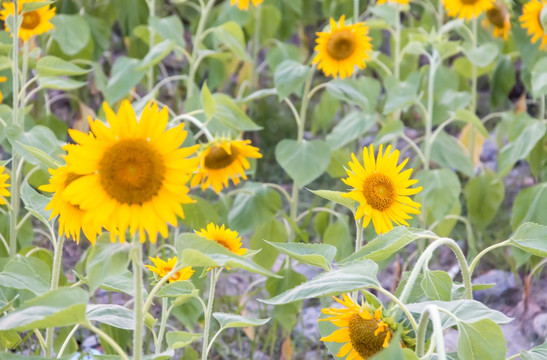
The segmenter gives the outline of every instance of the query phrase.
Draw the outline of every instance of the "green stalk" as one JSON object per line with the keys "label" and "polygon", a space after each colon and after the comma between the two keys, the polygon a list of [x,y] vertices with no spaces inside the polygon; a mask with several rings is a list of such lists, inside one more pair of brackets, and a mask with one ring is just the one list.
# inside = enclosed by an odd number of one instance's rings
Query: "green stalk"
{"label": "green stalk", "polygon": [[[151,93],[154,86],[154,68],[155,67],[151,66],[148,68],[147,79],[147,93],[149,94]],[[154,30],[150,25],[149,30],[149,51],[151,50],[154,45],[155,39],[155,32]],[[155,16],[155,0],[148,0],[149,14],[149,18],[151,18]]]}
{"label": "green stalk", "polygon": [[429,170],[429,165],[431,154],[430,155],[431,149],[432,126],[434,103],[434,85],[438,54],[434,49],[433,54],[429,56],[429,64],[428,89],[428,94],[427,113],[425,117],[425,137],[424,141],[425,145],[424,155],[425,159],[424,168],[425,170]]}
{"label": "green stalk", "polygon": [[155,354],[157,355],[162,352],[161,351],[162,344],[163,338],[165,331],[166,326],[169,315],[168,302],[168,298],[163,296],[162,301],[162,306],[161,317],[160,328],[159,330],[157,339],[156,344]]}
{"label": "green stalk", "polygon": [[[470,111],[474,113],[476,112],[478,99],[477,98],[478,94],[477,93],[477,80],[478,82],[477,66],[472,62],[472,96],[471,107]],[[475,128],[471,126],[470,133],[470,155],[472,165],[474,159],[473,155],[475,151]],[[476,18],[472,20],[473,48],[475,49],[477,46],[477,20]]]}
{"label": "green stalk", "polygon": [[416,340],[416,354],[420,357],[424,355],[425,345],[426,339],[427,327],[430,317],[433,325],[433,338],[436,342],[437,356],[438,360],[446,360],[446,352],[444,344],[443,329],[438,308],[434,305],[428,305],[423,311],[419,322]]}
{"label": "green stalk", "polygon": [[396,10],[395,25],[394,48],[394,75],[397,80],[400,80],[400,56],[401,26],[400,15],[401,17],[400,5],[395,3]]}
{"label": "green stalk", "polygon": [[359,0],[353,0],[353,18],[354,24],[357,24],[359,21]]}
{"label": "green stalk", "polygon": [[139,235],[136,233],[133,237],[132,261],[133,265],[134,290],[135,294],[134,299],[134,323],[135,325],[133,343],[133,360],[143,360],[143,336],[144,322],[143,295],[142,264],[141,266],[142,258],[142,245],[140,242]]}
{"label": "green stalk", "polygon": [[[58,289],[59,280],[62,267],[62,256],[64,240],[64,236],[60,236],[54,244],[55,247],[54,252],[53,262],[52,269],[52,275],[50,289],[52,291]],[[53,342],[54,328],[48,328],[46,332],[46,357],[51,357],[53,353]]]}
{"label": "green stalk", "polygon": [[209,335],[210,329],[210,325],[212,314],[216,284],[220,271],[217,270],[217,268],[211,269],[211,275],[207,306],[205,314],[204,313],[205,319],[203,337],[202,356],[202,360],[207,360],[208,352]]}
{"label": "green stalk", "polygon": [[511,245],[509,240],[508,240],[503,241],[503,242],[492,245],[489,247],[480,252],[473,260],[470,266],[469,267],[470,274],[472,274],[475,268],[478,264],[481,258],[489,252],[497,248],[503,247]]}
{"label": "green stalk", "polygon": [[257,69],[258,65],[258,58],[260,47],[260,36],[261,14],[261,10],[259,6],[254,6],[255,18],[255,27],[253,37],[252,49],[253,69],[251,76],[251,89],[259,88],[257,83],[258,79],[258,73]]}

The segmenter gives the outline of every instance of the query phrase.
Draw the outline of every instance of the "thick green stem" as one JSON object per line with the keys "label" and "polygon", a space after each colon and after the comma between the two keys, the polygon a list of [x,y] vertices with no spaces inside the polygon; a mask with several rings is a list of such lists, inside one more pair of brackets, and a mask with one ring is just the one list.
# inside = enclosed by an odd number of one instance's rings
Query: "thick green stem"
{"label": "thick green stem", "polygon": [[142,245],[139,239],[139,234],[134,234],[133,239],[132,260],[133,266],[134,288],[134,326],[135,324],[133,343],[133,360],[143,360],[143,341],[144,319],[143,294],[143,283],[142,264],[141,266],[142,258]]}
{"label": "thick green stem", "polygon": [[[154,86],[154,67],[150,66],[148,69],[147,78],[147,93],[150,94]],[[149,52],[153,48],[155,41],[155,32],[153,28],[149,25]],[[155,17],[155,0],[148,0],[149,14],[149,18]]]}
{"label": "thick green stem", "polygon": [[538,114],[537,116],[539,120],[544,120],[545,118],[545,112],[546,108],[545,103],[545,96],[542,95],[539,99],[539,105]]}
{"label": "thick green stem", "polygon": [[446,360],[446,352],[444,344],[443,332],[442,325],[438,308],[434,305],[428,305],[423,311],[419,322],[416,340],[416,352],[418,356],[423,356],[425,349],[427,327],[430,317],[433,324],[433,337],[437,351],[437,358],[440,360]]}
{"label": "thick green stem", "polygon": [[500,243],[496,244],[495,244],[485,249],[478,254],[473,260],[470,266],[469,267],[470,274],[472,274],[475,268],[478,264],[481,258],[486,254],[494,249],[511,245],[509,240],[507,240]]}
{"label": "thick green stem", "polygon": [[[64,241],[64,236],[60,236],[54,244],[55,247],[53,260],[51,281],[50,290],[54,290],[58,289],[59,280],[62,267],[62,256]],[[51,357],[53,353],[53,342],[54,328],[48,328],[46,332],[46,357]]]}
{"label": "thick green stem", "polygon": [[[430,63],[429,66],[428,89],[428,93],[427,114],[425,117],[425,135],[424,144],[425,148],[424,153],[425,160],[424,167],[425,171],[429,169],[429,163],[431,154],[432,123],[433,119],[434,99],[434,85],[438,54],[434,49],[433,54],[429,56]],[[426,213],[422,211],[424,214]]]}
{"label": "thick green stem", "polygon": [[353,20],[354,24],[357,24],[359,21],[359,0],[353,0]]}
{"label": "thick green stem", "polygon": [[168,298],[163,296],[162,301],[162,306],[161,317],[160,328],[158,333],[158,337],[157,337],[155,353],[156,355],[162,352],[161,351],[161,350],[163,338],[169,314],[168,303]]}
{"label": "thick green stem", "polygon": [[210,288],[209,289],[208,300],[206,312],[204,315],[205,316],[205,320],[203,336],[202,360],[207,360],[208,352],[209,346],[208,348],[209,339],[210,325],[212,314],[214,299],[215,289],[218,278],[220,271],[216,268],[211,270]]}

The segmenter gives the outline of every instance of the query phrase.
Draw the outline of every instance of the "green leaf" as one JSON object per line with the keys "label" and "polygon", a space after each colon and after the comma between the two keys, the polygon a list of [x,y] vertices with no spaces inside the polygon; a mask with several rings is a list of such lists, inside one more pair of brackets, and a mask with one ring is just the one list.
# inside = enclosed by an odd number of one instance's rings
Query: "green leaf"
{"label": "green leaf", "polygon": [[531,72],[532,90],[533,96],[536,98],[543,96],[547,94],[547,58],[543,57],[538,61],[536,62]]}
{"label": "green leaf", "polygon": [[414,357],[407,357],[404,350],[401,345],[401,340],[400,342],[399,336],[395,336],[390,342],[389,346],[378,353],[371,358],[371,360],[399,360],[418,359],[414,353]]}
{"label": "green leaf", "polygon": [[25,205],[25,208],[34,216],[44,224],[50,228],[52,228],[52,223],[49,221],[51,213],[51,210],[46,211],[45,208],[50,203],[50,199],[40,194],[33,189],[29,184],[25,182],[22,187],[21,192],[21,197]]}
{"label": "green leaf", "polygon": [[507,349],[503,333],[499,325],[488,319],[484,319],[473,323],[462,322],[458,322],[459,337],[458,340],[458,356],[460,359],[473,360],[495,360],[504,359]]}
{"label": "green leaf", "polygon": [[343,80],[339,79],[330,81],[327,85],[327,90],[329,94],[338,99],[349,103],[357,105],[364,109],[370,108],[369,101],[368,99],[358,86],[356,82],[350,79]]}
{"label": "green leaf", "polygon": [[388,258],[410,243],[418,239],[425,238],[434,239],[438,237],[431,231],[403,226],[398,226],[386,233],[378,236],[373,240],[368,243],[359,250],[347,258],[341,261],[341,264],[348,264],[352,262],[364,259],[369,259],[378,262],[382,261]]}
{"label": "green leaf", "polygon": [[346,193],[336,191],[326,190],[311,190],[307,189],[311,192],[316,195],[326,199],[344,206],[354,212],[357,206],[357,202],[350,198],[341,196]]}
{"label": "green leaf", "polygon": [[159,34],[162,39],[167,40],[171,40],[175,44],[181,48],[185,48],[186,44],[182,35],[184,31],[183,25],[180,18],[176,15],[172,15],[164,18],[152,17],[149,18],[149,25]]}
{"label": "green leaf", "polygon": [[221,221],[220,217],[214,205],[206,200],[200,197],[194,196],[189,196],[196,202],[189,204],[183,204],[183,210],[186,217],[180,222],[189,228],[196,229],[205,228],[207,224],[212,223],[217,223]]}
{"label": "green leaf", "polygon": [[423,289],[425,294],[432,300],[450,301],[452,293],[452,279],[449,274],[444,271],[437,271],[425,270],[423,276],[424,276],[421,285]]}
{"label": "green leaf", "polygon": [[329,295],[337,295],[373,286],[380,285],[376,279],[378,268],[377,264],[370,260],[365,259],[339,268],[339,269],[324,273],[309,281],[303,283],[281,294],[266,300],[258,300],[262,302],[274,305],[290,303],[295,301]]}
{"label": "green leaf", "polygon": [[221,329],[233,328],[237,328],[253,326],[260,326],[266,324],[271,318],[263,319],[258,319],[245,316],[238,315],[226,313],[215,312],[211,315],[219,322]]}
{"label": "green leaf", "polygon": [[66,90],[73,90],[85,86],[88,82],[77,81],[69,78],[55,77],[40,77],[39,80],[40,87],[45,89]]}
{"label": "green leaf", "polygon": [[106,242],[107,235],[104,235],[98,238],[95,246],[90,249],[85,266],[86,270],[88,284],[91,292],[93,292],[106,281],[111,277],[120,275],[127,268],[129,261],[129,254],[130,245],[127,244]]}
{"label": "green leaf", "polygon": [[167,343],[170,349],[177,349],[182,348],[189,345],[194,341],[199,339],[204,335],[200,333],[191,333],[183,331],[170,331],[172,332],[167,332],[166,337]]}
{"label": "green leaf", "polygon": [[454,172],[448,169],[439,169],[435,170],[423,170],[417,173],[415,177],[418,181],[418,185],[422,186],[423,190],[414,196],[414,201],[422,204],[426,204],[425,208],[427,223],[430,224],[436,221],[442,221],[447,214],[452,210],[459,201],[461,186],[459,179]]}
{"label": "green leaf", "polygon": [[134,328],[134,312],[131,310],[122,306],[114,304],[88,304],[87,309],[86,316],[89,321],[95,321],[109,325],[120,329],[133,330]]}
{"label": "green leaf", "polygon": [[495,43],[489,42],[491,43],[486,43],[482,45],[477,46],[466,52],[466,55],[470,62],[474,64],[479,67],[485,67],[495,60],[499,53],[499,47]]}
{"label": "green leaf", "polygon": [[36,68],[39,77],[56,76],[60,76],[62,75],[71,76],[87,74],[91,69],[85,69],[78,66],[69,62],[53,56],[46,56],[37,61]]}
{"label": "green leaf", "polygon": [[[335,260],[338,262],[352,254],[354,250],[354,240],[349,229],[347,216],[343,216],[343,217],[328,225],[323,234],[322,243],[334,246],[336,250]],[[328,218],[329,214],[323,213]]]}
{"label": "green leaf", "polygon": [[43,165],[49,169],[55,169],[62,165],[57,161],[50,156],[42,150],[38,148],[28,145],[22,143],[17,141],[17,144],[23,148]]}
{"label": "green leaf", "polygon": [[7,69],[11,69],[12,61],[9,57],[5,56],[0,56],[0,71],[6,70]]}
{"label": "green leaf", "polygon": [[62,51],[67,55],[71,56],[75,55],[85,48],[91,38],[91,32],[88,24],[83,16],[79,15],[57,14],[49,21],[54,25],[55,29],[52,34],[53,39],[58,43]]}
{"label": "green leaf", "polygon": [[286,243],[274,243],[266,241],[269,244],[290,257],[304,263],[314,266],[320,267],[328,271],[332,269],[331,265],[337,250],[334,246],[323,244]]}
{"label": "green leaf", "polygon": [[226,267],[243,269],[252,272],[261,274],[267,276],[276,276],[274,273],[256,264],[250,259],[235,254],[221,245],[214,241],[208,240],[198,235],[188,233],[180,235],[176,241],[176,246],[178,254],[178,259],[183,266],[207,267]]}
{"label": "green leaf", "polygon": [[511,221],[511,224],[513,231],[522,224],[526,222],[535,222],[543,225],[547,225],[547,213],[544,206],[547,202],[547,181],[522,190],[519,193],[516,197],[513,205]]}
{"label": "green leaf", "polygon": [[245,46],[245,37],[243,32],[240,26],[235,22],[231,21],[214,28],[213,32],[220,42],[227,46],[238,58],[245,61],[249,61]]}
{"label": "green leaf", "polygon": [[169,40],[165,40],[153,46],[143,59],[141,60],[140,64],[137,68],[138,71],[141,71],[153,66],[157,65],[162,60],[173,50],[174,46],[173,41]]}
{"label": "green leaf", "polygon": [[131,90],[134,87],[140,82],[146,72],[139,69],[141,63],[140,60],[123,56],[119,56],[115,61],[111,70],[111,75],[108,80],[104,94],[106,101],[112,104],[125,97]]}
{"label": "green leaf", "polygon": [[490,224],[497,212],[504,199],[504,186],[502,181],[498,179],[495,173],[489,169],[485,169],[482,173],[468,182],[465,187],[464,193],[471,223],[478,228],[483,229]]}
{"label": "green leaf", "polygon": [[285,60],[276,67],[274,74],[274,84],[278,94],[279,100],[282,100],[291,94],[295,93],[299,93],[311,70],[309,67],[293,60]]}
{"label": "green leaf", "polygon": [[163,286],[156,295],[156,297],[174,297],[178,299],[182,297],[187,298],[193,297],[197,296],[199,292],[190,281],[176,281]]}
{"label": "green leaf", "polygon": [[14,126],[9,126],[6,130],[6,134],[14,150],[28,162],[34,165],[40,164],[40,161],[31,152],[27,151],[23,144],[37,149],[41,150],[51,157],[56,158],[63,152],[54,133],[47,126],[37,125],[28,131],[24,132],[19,128]]}
{"label": "green leaf", "polygon": [[332,150],[338,149],[352,142],[362,136],[376,124],[377,116],[356,111],[352,111],[343,118],[326,137],[326,141]]}
{"label": "green leaf", "polygon": [[387,98],[384,107],[383,113],[384,115],[392,113],[394,111],[402,109],[412,104],[417,100],[416,87],[413,85],[406,82],[400,82],[392,86],[391,86],[387,92]]}
{"label": "green leaf", "polygon": [[79,288],[61,288],[49,292],[25,302],[22,306],[4,316],[0,320],[0,330],[8,330],[12,329],[22,331],[47,328],[52,327],[60,327],[73,325],[85,321],[85,313],[88,300],[88,293]]}
{"label": "green leaf", "polygon": [[238,131],[255,131],[260,130],[263,128],[252,121],[239,106],[234,103],[233,99],[226,95],[219,93],[215,93],[213,97],[215,104],[215,110],[214,117],[227,126]]}
{"label": "green leaf", "polygon": [[54,1],[49,0],[47,1],[40,1],[28,3],[23,3],[22,6],[22,14],[33,11],[53,3]]}
{"label": "green leaf", "polygon": [[300,188],[310,183],[324,173],[330,162],[330,148],[326,142],[321,140],[301,141],[301,142],[290,139],[284,139],[276,145],[275,154],[276,160],[287,173],[295,182],[296,186]]}
{"label": "green leaf", "polygon": [[545,343],[539,346],[533,348],[527,351],[521,351],[520,355],[522,359],[523,360],[547,360],[547,342],[545,342]]}
{"label": "green leaf", "polygon": [[274,218],[277,213],[281,208],[282,204],[281,197],[277,191],[263,184],[248,181],[239,189],[244,190],[236,196],[233,204],[228,215],[228,221],[230,228],[235,229],[241,232],[247,232],[268,221]]}
{"label": "green leaf", "polygon": [[279,253],[280,252],[268,244],[264,239],[268,239],[269,241],[280,242],[286,242],[288,237],[286,228],[282,222],[275,219],[272,219],[256,228],[250,240],[249,248],[261,251],[252,258],[254,262],[266,268],[270,269],[274,264]]}
{"label": "green leaf", "polygon": [[515,246],[524,251],[530,254],[542,257],[547,257],[547,226],[528,222],[521,225],[511,237],[510,240],[511,245]]}
{"label": "green leaf", "polygon": [[214,116],[215,112],[215,101],[207,85],[207,82],[204,82],[204,83],[201,90],[201,101],[207,120],[209,120]]}
{"label": "green leaf", "polygon": [[40,276],[41,272],[46,271],[49,275],[50,269],[42,262],[32,262],[31,260],[21,256],[17,256],[9,260],[0,274],[0,286],[8,288],[23,290],[27,290],[37,295],[41,295],[49,291],[50,286],[47,280]]}
{"label": "green leaf", "polygon": [[452,168],[460,171],[467,176],[473,176],[473,165],[469,154],[466,148],[462,145],[460,141],[444,132],[441,132],[435,139],[431,147],[431,160],[444,167]]}
{"label": "green leaf", "polygon": [[498,175],[500,178],[508,174],[518,160],[525,159],[533,149],[537,142],[541,140],[546,131],[547,127],[544,123],[531,118],[527,123],[527,125],[516,139],[510,142],[500,150],[498,162]]}

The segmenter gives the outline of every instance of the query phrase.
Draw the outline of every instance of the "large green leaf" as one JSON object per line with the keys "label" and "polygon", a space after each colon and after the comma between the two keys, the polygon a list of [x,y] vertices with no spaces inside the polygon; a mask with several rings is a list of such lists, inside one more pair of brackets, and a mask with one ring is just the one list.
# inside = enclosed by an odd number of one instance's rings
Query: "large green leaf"
{"label": "large green leaf", "polygon": [[221,329],[233,328],[237,328],[253,326],[260,326],[266,324],[271,318],[263,319],[259,319],[233,314],[216,312],[211,315],[219,322]]}
{"label": "large green leaf", "polygon": [[252,121],[238,105],[236,105],[232,98],[224,94],[216,93],[213,97],[215,104],[215,108],[214,117],[223,124],[238,131],[255,131],[260,130],[263,128]]}
{"label": "large green leaf", "polygon": [[529,222],[521,225],[511,237],[509,240],[512,245],[530,254],[543,257],[547,257],[547,226]]}
{"label": "large green leaf", "polygon": [[122,306],[114,304],[89,304],[87,308],[86,316],[89,321],[95,321],[107,324],[114,327],[129,330],[134,330],[134,312],[131,310]]}
{"label": "large green leaf", "polygon": [[486,43],[473,48],[471,50],[466,52],[467,57],[470,61],[472,63],[479,67],[485,67],[489,65],[496,58],[499,53],[499,48],[496,43],[490,42],[491,43]]}
{"label": "large green leaf", "polygon": [[406,82],[401,82],[389,87],[387,91],[387,98],[384,107],[383,114],[387,114],[391,113],[396,110],[400,110],[414,103],[417,99],[416,89],[415,86]]}
{"label": "large green leaf", "polygon": [[46,56],[37,61],[36,68],[38,75],[42,77],[47,76],[60,76],[62,75],[71,76],[87,74],[91,69],[85,69],[66,61],[56,57],[52,56]]}
{"label": "large green leaf", "polygon": [[20,256],[16,256],[9,260],[0,274],[0,286],[8,288],[23,290],[27,290],[37,295],[41,295],[49,291],[49,277],[44,278],[44,272],[49,275],[50,274],[50,270],[48,266],[40,260],[28,258]]}
{"label": "large green leaf", "polygon": [[270,269],[276,261],[279,251],[264,240],[275,242],[286,242],[288,238],[287,229],[282,222],[274,218],[259,226],[254,231],[250,241],[250,249],[259,250],[261,251],[253,257],[253,261],[266,268]]}
{"label": "large green leaf", "polygon": [[53,226],[49,221],[51,210],[47,211],[45,209],[51,199],[40,194],[35,190],[27,183],[24,183],[21,190],[21,197],[25,205],[25,207],[30,213],[47,226],[51,228]]}
{"label": "large green leaf", "polygon": [[242,192],[237,195],[228,215],[228,220],[230,227],[242,232],[247,232],[272,219],[281,208],[282,202],[279,193],[273,189],[261,183],[247,182],[241,188]]}
{"label": "large green leaf", "polygon": [[143,59],[141,61],[137,69],[138,70],[144,70],[150,67],[157,65],[162,60],[173,50],[174,46],[174,42],[171,40],[165,40],[153,46]]}
{"label": "large green leaf", "polygon": [[452,279],[449,274],[444,271],[438,271],[424,270],[423,277],[421,284],[425,294],[427,295],[430,300],[450,301],[452,294]]}
{"label": "large green leaf", "polygon": [[458,358],[468,360],[497,360],[504,359],[507,349],[503,333],[499,325],[489,319],[484,319],[473,323],[463,322],[458,322],[459,337],[458,340]]}
{"label": "large green leaf", "polygon": [[276,147],[275,152],[276,160],[287,173],[295,182],[296,186],[300,188],[308,184],[325,172],[330,162],[330,147],[326,142],[321,140],[301,141],[301,142],[290,139],[283,139]]}
{"label": "large green leaf", "polygon": [[501,177],[507,175],[517,161],[526,158],[532,150],[538,141],[542,138],[546,131],[547,127],[544,123],[531,118],[524,129],[516,139],[510,142],[500,150],[498,162],[498,176]]}
{"label": "large green leaf", "polygon": [[368,114],[356,111],[352,111],[343,118],[326,137],[326,141],[332,150],[339,149],[355,140],[363,135],[375,125],[377,120],[377,116],[372,114]]}
{"label": "large green leaf", "polygon": [[501,204],[504,198],[504,186],[502,181],[498,179],[495,173],[488,169],[486,169],[476,177],[471,179],[465,186],[464,193],[471,223],[478,228],[484,229],[488,225],[489,225],[498,211]]}
{"label": "large green leaf", "polygon": [[219,41],[231,50],[239,59],[244,60],[249,60],[248,56],[246,52],[245,43],[245,37],[243,32],[240,26],[235,22],[231,21],[214,28],[213,32]]}
{"label": "large green leaf", "polygon": [[517,195],[513,204],[511,223],[512,228],[515,229],[525,222],[536,222],[543,225],[547,225],[547,213],[545,210],[545,205],[547,202],[547,181],[528,188],[521,190],[518,195]]}
{"label": "large green leaf", "polygon": [[364,109],[370,108],[369,100],[361,90],[358,85],[355,81],[350,79],[344,80],[336,79],[329,82],[327,86],[327,91],[334,97],[340,100],[353,104],[357,105]]}
{"label": "large green leaf", "polygon": [[49,21],[54,25],[55,29],[52,34],[53,39],[58,43],[63,53],[70,56],[75,55],[85,48],[91,38],[91,32],[88,24],[83,16],[79,15],[56,14],[56,16]]}
{"label": "large green leaf", "polygon": [[181,331],[171,331],[166,334],[166,338],[168,345],[170,349],[177,349],[182,348],[190,344],[194,341],[197,340],[204,335],[200,333],[192,333]]}
{"label": "large green leaf", "polygon": [[545,343],[539,346],[533,348],[527,351],[521,351],[520,355],[522,359],[523,360],[547,360],[547,342],[545,342]]}
{"label": "large green leaf", "polygon": [[279,99],[281,100],[294,93],[299,93],[311,70],[308,66],[302,65],[301,63],[291,60],[285,60],[276,67],[274,74],[274,84],[278,94]]}
{"label": "large green leaf", "polygon": [[328,271],[330,271],[332,267],[331,265],[337,250],[334,246],[323,244],[286,243],[274,243],[266,241],[269,244],[290,257],[304,263],[322,268]]}
{"label": "large green leaf", "polygon": [[111,75],[108,80],[104,94],[106,101],[112,104],[125,97],[141,80],[144,76],[146,72],[144,69],[140,69],[141,62],[140,60],[123,56],[119,56],[113,64],[111,71]]}
{"label": "large green leaf", "polygon": [[95,291],[100,286],[112,277],[117,276],[126,270],[129,262],[129,252],[130,244],[112,243],[107,240],[107,236],[103,234],[97,241],[94,247],[92,247],[88,255],[85,267],[87,276],[87,281],[91,292]]}
{"label": "large green leaf", "polygon": [[183,297],[193,297],[198,295],[199,291],[194,286],[191,281],[176,281],[163,286],[156,295],[158,297],[174,297],[178,298]]}
{"label": "large green leaf", "polygon": [[535,64],[532,70],[531,76],[532,88],[532,92],[535,98],[547,95],[547,58],[543,57],[538,61]]}
{"label": "large green leaf", "polygon": [[444,167],[446,167],[461,171],[464,175],[473,176],[473,165],[469,154],[461,142],[454,137],[449,135],[442,131],[435,139],[431,147],[431,160]]}
{"label": "large green leaf", "polygon": [[435,170],[423,170],[417,173],[415,177],[418,181],[418,185],[422,186],[423,190],[413,197],[415,202],[421,203],[425,209],[427,217],[427,223],[431,223],[435,221],[441,221],[454,207],[459,200],[461,185],[459,180],[455,173],[448,169],[437,169]]}
{"label": "large green leaf", "polygon": [[185,48],[185,44],[184,37],[180,35],[183,34],[184,30],[183,25],[180,18],[176,15],[172,15],[164,18],[152,17],[149,18],[149,25],[165,40],[170,40],[174,43],[181,48]]}
{"label": "large green leaf", "polygon": [[353,212],[355,211],[357,205],[356,201],[350,198],[344,197],[342,196],[342,192],[327,190],[308,190],[316,195],[344,206],[349,209]]}

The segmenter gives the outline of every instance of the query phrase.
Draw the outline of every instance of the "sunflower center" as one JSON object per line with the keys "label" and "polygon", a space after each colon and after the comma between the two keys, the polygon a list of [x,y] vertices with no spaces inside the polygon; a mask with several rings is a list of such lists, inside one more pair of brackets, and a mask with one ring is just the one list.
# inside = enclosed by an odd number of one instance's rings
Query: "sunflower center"
{"label": "sunflower center", "polygon": [[31,30],[36,28],[40,23],[40,17],[37,11],[31,11],[23,14],[23,20],[21,26],[22,28]]}
{"label": "sunflower center", "polygon": [[371,175],[364,181],[363,188],[363,194],[369,205],[376,210],[382,211],[390,207],[396,199],[396,194],[394,185],[391,179],[383,174],[376,173]]}
{"label": "sunflower center", "polygon": [[215,241],[219,244],[223,246],[227,249],[230,250],[230,248],[229,244],[225,241],[221,239],[215,239]]}
{"label": "sunflower center", "polygon": [[505,15],[503,11],[499,8],[498,7],[494,7],[491,9],[486,11],[486,16],[489,21],[496,27],[499,28],[503,28],[505,24]]}
{"label": "sunflower center", "polygon": [[338,60],[343,60],[351,56],[355,50],[356,44],[355,38],[354,34],[350,31],[344,30],[333,34],[327,44],[327,51],[331,58]]}
{"label": "sunflower center", "polygon": [[222,169],[226,168],[235,161],[239,153],[235,147],[231,147],[231,155],[227,151],[220,147],[213,146],[210,150],[206,157],[205,156],[204,164],[206,168],[215,170]]}
{"label": "sunflower center", "polygon": [[387,335],[387,331],[381,331],[374,335],[378,328],[378,321],[373,318],[368,320],[364,319],[358,314],[354,314],[349,320],[348,329],[349,327],[349,336],[353,347],[364,359],[368,359],[383,349],[383,345],[385,338]]}
{"label": "sunflower center", "polygon": [[142,204],[157,195],[163,183],[165,170],[165,166],[161,156],[152,145],[143,139],[128,139],[120,141],[106,150],[102,158],[99,163],[100,182],[106,192],[113,198],[124,204]]}
{"label": "sunflower center", "polygon": [[465,5],[471,5],[475,4],[479,1],[481,0],[459,0]]}

